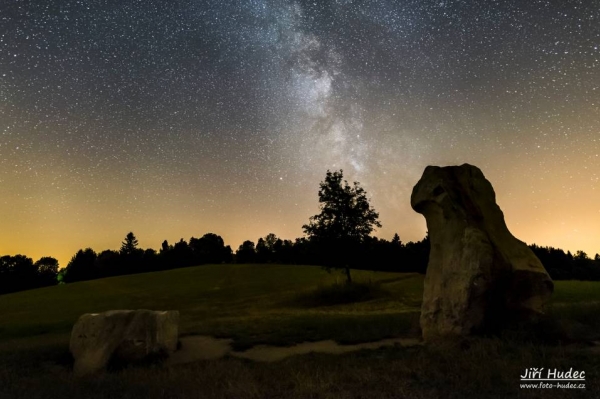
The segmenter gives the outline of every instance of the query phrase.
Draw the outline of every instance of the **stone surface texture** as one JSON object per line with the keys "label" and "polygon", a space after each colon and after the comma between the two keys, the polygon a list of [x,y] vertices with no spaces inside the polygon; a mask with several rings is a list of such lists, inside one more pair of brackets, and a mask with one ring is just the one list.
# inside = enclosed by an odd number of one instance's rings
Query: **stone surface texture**
{"label": "stone surface texture", "polygon": [[412,209],[425,216],[431,245],[429,262],[424,284],[424,292],[420,322],[424,340],[446,335],[466,335],[496,331],[511,321],[533,318],[543,312],[543,308],[553,292],[553,283],[540,261],[525,243],[515,238],[508,230],[502,212],[496,202],[495,193],[491,184],[477,167],[466,164],[459,166],[437,167],[428,165],[420,180],[413,189],[411,200]]}
{"label": "stone surface texture", "polygon": [[70,350],[74,358],[74,374],[79,375],[92,374],[105,369],[110,360],[116,360],[125,364],[143,361],[152,356],[169,354],[177,349],[179,315],[179,311],[123,310],[113,310],[102,313],[81,315],[72,330],[70,342]]}

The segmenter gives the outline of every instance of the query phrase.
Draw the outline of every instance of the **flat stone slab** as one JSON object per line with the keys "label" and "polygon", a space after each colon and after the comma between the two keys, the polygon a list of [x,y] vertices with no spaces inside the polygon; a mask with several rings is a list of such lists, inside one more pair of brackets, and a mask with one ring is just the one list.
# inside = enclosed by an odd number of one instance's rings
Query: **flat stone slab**
{"label": "flat stone slab", "polygon": [[143,310],[114,310],[101,313],[90,313],[80,316],[72,330],[70,342],[70,350],[74,358],[74,374],[79,375],[93,374],[104,369],[111,360],[116,359],[125,364],[144,360],[151,356],[171,353],[177,350],[179,311],[156,311],[141,309]]}

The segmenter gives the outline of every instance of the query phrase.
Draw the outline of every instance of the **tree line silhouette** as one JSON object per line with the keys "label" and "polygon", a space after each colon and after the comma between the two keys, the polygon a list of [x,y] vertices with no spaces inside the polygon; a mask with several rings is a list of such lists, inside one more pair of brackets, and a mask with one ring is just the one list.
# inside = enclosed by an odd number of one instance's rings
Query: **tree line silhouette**
{"label": "tree line silhouette", "polygon": [[542,247],[535,244],[529,246],[540,260],[553,280],[583,280],[600,281],[600,255],[598,252],[592,260],[584,251],[577,251],[573,256],[570,251],[565,252],[561,249],[546,246]]}
{"label": "tree line silhouette", "polygon": [[66,283],[120,275],[171,269],[211,263],[231,263],[233,259],[232,251],[229,246],[225,246],[222,237],[209,232],[200,238],[191,237],[188,243],[182,239],[172,246],[165,240],[158,252],[151,248],[145,249],[138,248],[138,241],[132,231],[125,238],[119,251],[107,250],[97,253],[91,248],[79,250],[73,257],[65,269],[63,269],[57,277],[60,281]]}
{"label": "tree line silhouette", "polygon": [[[256,244],[249,240],[244,241],[234,254],[230,246],[225,245],[221,236],[209,232],[200,238],[191,237],[189,241],[181,239],[172,246],[165,239],[159,251],[138,248],[138,240],[131,231],[123,242],[119,251],[107,250],[97,253],[91,248],[79,250],[72,258],[66,267],[57,274],[57,281],[67,283],[121,275],[172,269],[206,264],[249,263],[305,264],[326,266],[330,265],[331,251],[325,251],[320,245],[306,238],[299,238],[294,241],[280,239],[272,233],[258,239]],[[420,242],[403,244],[396,233],[392,241],[375,238],[371,238],[353,252],[355,256],[348,265],[354,269],[425,273],[428,259],[429,241],[427,237]]]}
{"label": "tree line silhouette", "polygon": [[[34,263],[31,258],[21,255],[0,257],[0,294],[47,286],[121,275],[164,270],[206,264],[235,263],[270,263],[320,265],[328,270],[341,268],[345,273],[347,282],[351,282],[351,269],[397,272],[409,272],[426,273],[430,244],[428,235],[422,241],[402,243],[397,233],[390,241],[370,236],[375,227],[381,227],[378,214],[370,205],[364,189],[356,181],[351,185],[344,179],[342,170],[332,172],[328,170],[318,192],[320,213],[309,218],[309,223],[303,226],[306,237],[298,238],[294,241],[281,239],[272,233],[258,239],[256,243],[249,240],[244,241],[234,253],[218,234],[208,233],[199,238],[192,237],[187,241],[181,239],[172,246],[165,239],[159,251],[139,248],[138,241],[133,232],[127,233],[119,251],[107,250],[97,253],[91,248],[81,249],[74,255],[66,267],[59,271],[57,259],[44,257]],[[553,247],[541,247],[534,244],[530,246],[554,280],[600,280],[600,255],[596,254],[594,259],[590,259],[584,251],[577,251],[575,255]]]}
{"label": "tree line silhouette", "polygon": [[[91,248],[79,249],[64,269],[59,269],[58,261],[51,257],[43,257],[36,262],[24,255],[0,256],[0,294],[4,294],[54,285],[121,275],[149,272],[207,264],[253,263],[258,264],[295,264],[327,266],[331,264],[331,253],[307,238],[298,238],[293,241],[283,240],[272,233],[258,239],[256,243],[250,240],[244,241],[234,253],[218,234],[208,233],[199,238],[192,237],[187,241],[181,239],[172,246],[165,239],[159,251],[140,248],[134,233],[128,233],[119,250],[105,250],[97,253]],[[353,258],[349,260],[349,268],[354,269],[393,272],[407,272],[426,273],[429,254],[429,239],[427,235],[422,241],[403,243],[396,233],[391,241],[372,236],[353,250]],[[584,251],[577,251],[574,255],[561,249],[533,244],[529,246],[541,261],[553,280],[587,280],[600,281],[600,253],[592,259]]]}
{"label": "tree line silhouette", "polygon": [[0,256],[0,294],[10,293],[24,290],[44,287],[57,284],[57,276],[59,267],[59,263],[55,258],[49,257],[43,257],[34,263],[32,259],[23,255],[7,256]]}

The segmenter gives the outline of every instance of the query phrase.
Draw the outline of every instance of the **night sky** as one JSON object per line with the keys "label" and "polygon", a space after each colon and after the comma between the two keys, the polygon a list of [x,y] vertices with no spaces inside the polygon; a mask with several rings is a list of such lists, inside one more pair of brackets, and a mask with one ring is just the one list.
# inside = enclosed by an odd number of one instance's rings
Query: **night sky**
{"label": "night sky", "polygon": [[142,247],[158,248],[165,238],[171,243],[213,231],[235,250],[244,239],[253,240],[272,232],[287,240],[302,236],[302,227],[318,210],[317,189],[327,170],[343,169],[348,181],[358,180],[366,190],[383,226],[375,235],[389,240],[396,231],[404,242],[424,238],[426,220],[410,208],[410,193],[427,165],[475,164],[492,183],[512,234],[526,242],[584,251],[593,257],[600,249],[600,1],[425,1],[333,1],[201,0],[139,1],[3,0],[0,9],[0,255],[21,253],[36,259],[45,255],[57,257],[63,267],[79,248],[117,249],[128,231],[136,233]]}

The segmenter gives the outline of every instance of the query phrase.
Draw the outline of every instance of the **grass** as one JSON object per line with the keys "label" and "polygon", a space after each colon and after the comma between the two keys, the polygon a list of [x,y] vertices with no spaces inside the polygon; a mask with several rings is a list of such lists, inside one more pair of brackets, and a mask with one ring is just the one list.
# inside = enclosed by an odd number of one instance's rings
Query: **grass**
{"label": "grass", "polygon": [[555,291],[553,295],[553,303],[569,304],[600,302],[600,282],[594,281],[555,281]]}
{"label": "grass", "polygon": [[[205,265],[205,266],[152,273],[116,277],[52,287],[0,296],[0,340],[28,337],[46,334],[68,334],[77,318],[83,313],[100,312],[112,309],[134,309],[179,310],[181,315],[180,334],[205,334],[223,337],[239,337],[247,342],[255,337],[253,343],[269,342],[275,330],[278,335],[288,335],[296,331],[306,331],[307,339],[329,339],[328,327],[332,324],[341,324],[344,329],[357,330],[369,329],[368,323],[379,323],[385,330],[386,318],[404,319],[406,313],[418,313],[422,276],[415,274],[403,275],[362,271],[352,272],[356,280],[365,284],[377,284],[381,292],[390,292],[386,297],[371,297],[369,301],[347,304],[314,303],[310,306],[303,306],[302,301],[312,296],[318,287],[334,286],[341,277],[312,266],[250,265]],[[373,340],[391,334],[387,332],[366,337],[360,339]],[[294,333],[291,342],[300,338]]]}
{"label": "grass", "polygon": [[[549,398],[594,397],[593,392],[600,392],[600,371],[596,354],[582,346],[543,345],[512,337],[482,338],[410,348],[398,347],[339,355],[314,354],[294,357],[272,364],[255,363],[234,358],[227,358],[171,367],[157,365],[123,370],[77,381],[69,371],[68,339],[71,327],[81,313],[121,308],[178,309],[181,313],[181,334],[201,334],[232,338],[237,350],[261,343],[283,345],[331,338],[341,343],[365,342],[396,336],[414,336],[418,334],[418,321],[423,279],[421,275],[352,271],[356,285],[346,286],[341,275],[329,274],[317,267],[270,265],[208,265],[198,267],[76,283],[0,296],[0,398],[173,398],[196,397],[218,398],[307,397],[447,398],[480,397],[492,398],[515,397]],[[557,282],[550,315],[578,328],[600,332],[600,282]],[[526,390],[518,388],[518,377],[527,367],[538,367],[586,370],[587,390]]]}
{"label": "grass", "polygon": [[293,301],[304,307],[328,306],[352,303],[359,302],[363,302],[376,299],[385,295],[386,293],[381,286],[381,282],[374,282],[370,281],[368,282],[341,283],[339,282],[329,285],[321,285],[316,290],[302,293]]}
{"label": "grass", "polygon": [[[255,363],[234,358],[227,358],[172,367],[129,368],[117,373],[108,373],[91,378],[75,379],[66,367],[57,366],[53,362],[65,355],[59,346],[54,346],[42,353],[24,351],[12,360],[25,366],[14,369],[0,368],[0,398],[4,392],[8,398],[99,398],[234,398],[457,398],[593,398],[600,389],[596,356],[563,348],[511,343],[500,339],[480,339],[458,343],[446,343],[419,348],[393,348],[363,351],[342,355],[313,354],[289,358],[276,363]],[[587,390],[528,390],[519,388],[518,377],[526,367],[541,366],[565,370],[574,367],[587,372]]]}

